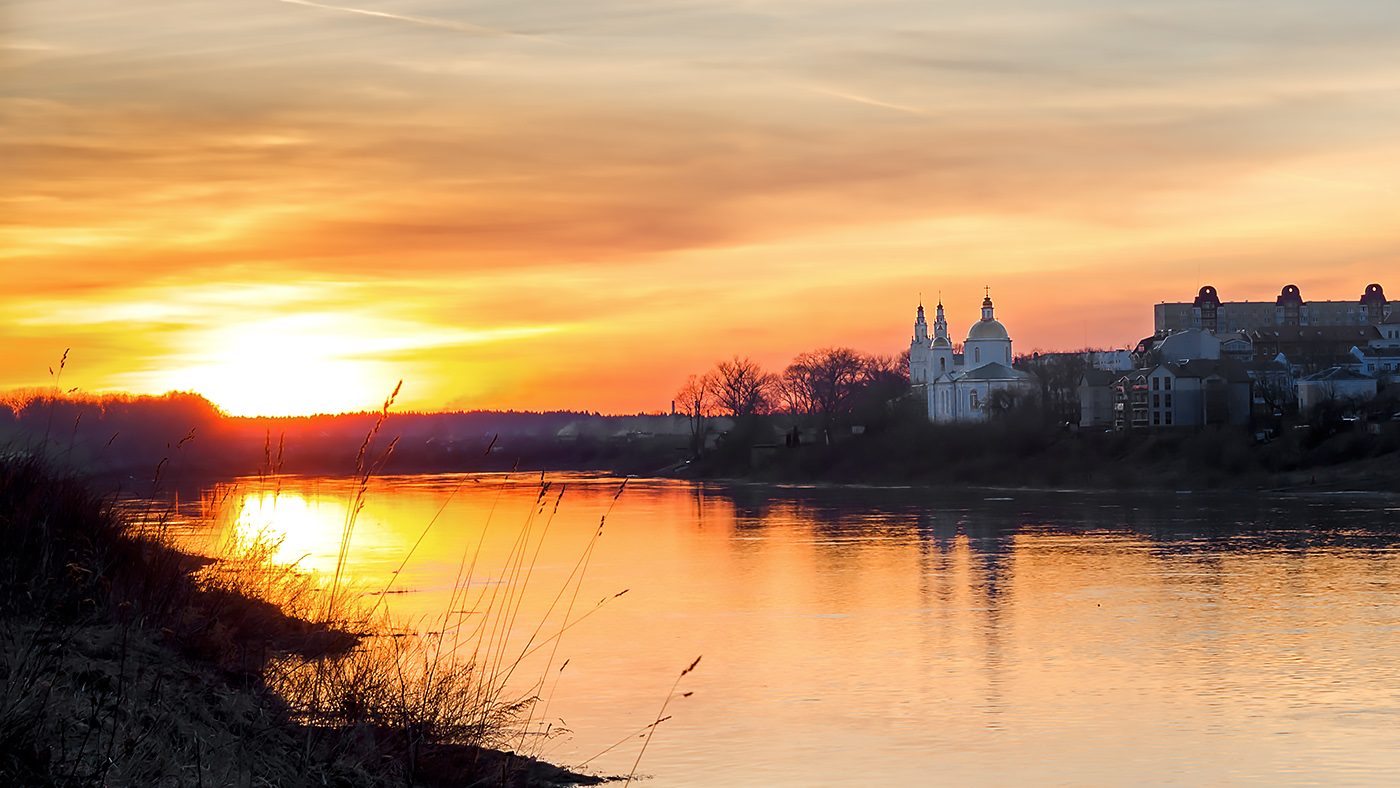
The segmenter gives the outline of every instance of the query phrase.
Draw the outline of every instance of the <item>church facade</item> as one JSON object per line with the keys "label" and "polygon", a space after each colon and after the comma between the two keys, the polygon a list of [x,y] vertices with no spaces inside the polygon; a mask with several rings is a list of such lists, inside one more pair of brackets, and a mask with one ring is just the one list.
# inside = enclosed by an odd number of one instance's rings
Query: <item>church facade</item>
{"label": "church facade", "polygon": [[988,292],[982,304],[982,316],[969,330],[961,353],[956,353],[948,335],[948,327],[942,302],[938,303],[931,336],[922,303],[918,307],[910,349],[910,382],[915,395],[923,397],[929,419],[935,423],[978,422],[988,419],[987,405],[996,391],[1009,391],[1018,395],[1031,395],[1037,390],[1034,376],[1012,368],[1012,341],[1004,325],[995,319],[993,303]]}

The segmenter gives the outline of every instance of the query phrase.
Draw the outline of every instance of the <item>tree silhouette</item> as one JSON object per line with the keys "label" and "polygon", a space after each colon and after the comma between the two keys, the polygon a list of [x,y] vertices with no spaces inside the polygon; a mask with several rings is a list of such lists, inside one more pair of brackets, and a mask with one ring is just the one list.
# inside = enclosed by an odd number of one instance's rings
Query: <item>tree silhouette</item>
{"label": "tree silhouette", "polygon": [[707,374],[713,386],[712,393],[715,403],[721,411],[736,418],[745,418],[768,412],[776,400],[777,378],[748,357],[741,358],[736,355],[732,360],[719,362],[714,370]]}

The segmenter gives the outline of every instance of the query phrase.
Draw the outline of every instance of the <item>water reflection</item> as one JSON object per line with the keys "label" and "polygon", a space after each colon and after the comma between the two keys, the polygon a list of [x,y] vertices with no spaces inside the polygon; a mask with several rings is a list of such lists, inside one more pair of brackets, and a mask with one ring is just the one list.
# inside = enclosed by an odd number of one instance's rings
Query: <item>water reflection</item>
{"label": "water reflection", "polygon": [[[803,786],[942,783],[996,786],[1035,784],[1389,784],[1400,775],[1400,676],[1394,656],[1400,625],[1394,497],[1143,495],[782,487],[637,481],[615,502],[616,480],[560,475],[568,491],[535,560],[531,584],[541,593],[521,608],[521,628],[535,627],[606,513],[605,533],[588,563],[578,598],[589,603],[631,589],[565,636],[558,655],[569,660],[548,710],[576,733],[541,745],[548,757],[577,764],[648,723],[677,672],[702,652],[706,658],[643,762],[657,786]],[[441,608],[466,546],[482,543],[483,584],[502,580],[501,562],[536,505],[538,479],[450,476],[377,480],[369,493],[351,559],[358,574],[381,580],[392,575],[415,540],[424,539],[390,603],[402,615],[424,617]],[[350,494],[335,481],[285,480],[276,496],[247,487],[205,528],[281,529],[284,555],[321,568],[335,556]],[[626,771],[637,752],[623,747],[591,764],[605,771]]]}

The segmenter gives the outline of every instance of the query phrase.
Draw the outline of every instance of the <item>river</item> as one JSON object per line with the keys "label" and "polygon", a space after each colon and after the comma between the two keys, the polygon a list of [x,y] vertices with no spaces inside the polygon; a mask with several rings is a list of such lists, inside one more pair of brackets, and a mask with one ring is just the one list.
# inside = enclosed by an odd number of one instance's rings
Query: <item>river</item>
{"label": "river", "polygon": [[[442,629],[443,612],[455,604],[470,619],[492,598],[511,599],[495,645],[508,657],[546,643],[519,666],[511,691],[543,697],[519,748],[558,763],[610,774],[628,773],[669,696],[638,770],[654,788],[892,785],[914,786],[1395,785],[1400,774],[1400,497],[1383,495],[1251,495],[801,487],[632,480],[565,474],[396,476],[370,480],[354,525],[345,573],[369,605],[383,601],[397,618],[425,630]],[[346,480],[286,477],[213,485],[183,500],[171,521],[196,548],[211,551],[231,533],[265,532],[280,539],[281,558],[332,575],[356,484]],[[471,600],[448,602],[466,566]]]}

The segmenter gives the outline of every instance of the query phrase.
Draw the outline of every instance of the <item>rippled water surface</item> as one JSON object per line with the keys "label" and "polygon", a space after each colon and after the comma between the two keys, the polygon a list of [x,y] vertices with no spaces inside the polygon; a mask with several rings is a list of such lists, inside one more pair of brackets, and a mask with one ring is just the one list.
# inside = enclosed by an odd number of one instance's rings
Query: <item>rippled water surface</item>
{"label": "rippled water surface", "polygon": [[[1347,495],[1243,496],[798,488],[632,480],[618,496],[619,480],[559,474],[540,504],[540,476],[388,477],[372,481],[351,542],[350,571],[363,589],[381,588],[403,566],[386,601],[397,615],[429,629],[439,620],[463,561],[481,544],[472,589],[505,588],[505,556],[525,532],[533,560],[511,643],[560,625],[559,612],[544,615],[577,567],[606,512],[606,525],[587,560],[570,621],[610,599],[562,635],[553,661],[521,667],[524,684],[545,678],[543,717],[573,732],[524,743],[551,761],[625,774],[680,670],[703,654],[649,745],[640,768],[654,788],[701,786],[1388,785],[1400,784],[1400,497]],[[343,480],[288,478],[215,486],[181,508],[196,542],[212,543],[233,528],[282,535],[282,555],[309,568],[332,569],[354,486]]]}

